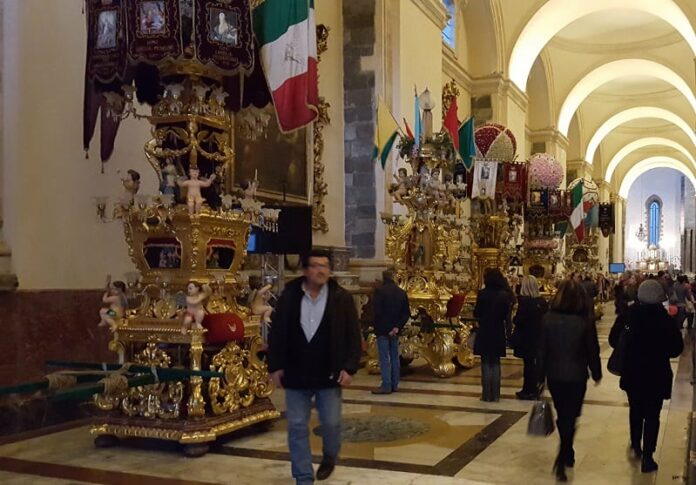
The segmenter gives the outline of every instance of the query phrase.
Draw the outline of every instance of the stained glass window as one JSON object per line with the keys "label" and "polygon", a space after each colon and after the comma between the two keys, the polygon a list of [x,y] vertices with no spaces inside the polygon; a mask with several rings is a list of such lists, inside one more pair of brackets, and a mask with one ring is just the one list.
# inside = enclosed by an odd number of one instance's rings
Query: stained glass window
{"label": "stained glass window", "polygon": [[454,49],[455,47],[456,18],[455,0],[444,0],[444,4],[449,14],[449,18],[446,25],[442,31],[442,38],[445,43],[450,47]]}
{"label": "stained glass window", "polygon": [[659,202],[654,199],[649,205],[649,245],[659,246],[660,233],[661,211],[661,206]]}

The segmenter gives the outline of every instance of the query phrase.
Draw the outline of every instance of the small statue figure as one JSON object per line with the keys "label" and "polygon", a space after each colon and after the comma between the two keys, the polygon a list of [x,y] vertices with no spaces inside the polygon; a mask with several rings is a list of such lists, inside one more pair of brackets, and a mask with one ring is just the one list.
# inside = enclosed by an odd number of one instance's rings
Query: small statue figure
{"label": "small statue figure", "polygon": [[244,193],[244,199],[256,199],[256,193],[258,186],[258,180],[247,180],[242,184],[242,188]]}
{"label": "small statue figure", "polygon": [[188,329],[202,329],[202,322],[205,316],[205,311],[203,303],[212,293],[211,288],[207,285],[202,285],[194,281],[190,281],[187,286],[186,307],[181,333],[185,335]]}
{"label": "small statue figure", "polygon": [[102,298],[102,303],[109,305],[100,310],[100,321],[97,327],[109,326],[112,333],[116,328],[116,320],[122,318],[127,307],[126,286],[123,281],[111,281],[111,276],[107,275],[106,290]]}
{"label": "small statue figure", "polygon": [[396,183],[392,183],[389,189],[389,193],[394,197],[395,201],[401,203],[403,197],[407,195],[410,187],[410,182],[405,168],[398,168],[398,174],[395,174],[394,177],[396,179]]}
{"label": "small statue figure", "polygon": [[175,167],[174,160],[170,157],[166,157],[165,164],[161,169],[160,174],[161,179],[160,186],[160,192],[163,194],[175,195],[178,175],[176,165]]}
{"label": "small statue figure", "polygon": [[[126,192],[126,198],[132,203],[136,194],[139,190],[140,186],[140,174],[136,170],[130,169],[127,172],[125,177],[121,177],[122,183]],[[117,173],[120,178],[121,171],[117,169]]]}
{"label": "small statue figure", "polygon": [[198,168],[192,167],[189,170],[189,179],[176,181],[178,185],[187,189],[187,204],[190,215],[198,214],[205,199],[201,196],[201,187],[210,187],[216,177],[215,173],[207,179],[199,179],[200,172]]}
{"label": "small statue figure", "polygon": [[210,98],[210,103],[212,107],[213,113],[218,116],[224,115],[225,105],[226,99],[228,95],[221,86],[217,86],[211,93]]}
{"label": "small statue figure", "polygon": [[249,301],[252,314],[261,316],[263,324],[269,324],[271,320],[271,315],[273,311],[273,307],[269,305],[268,301],[272,295],[271,290],[273,284],[267,284],[263,287],[261,281],[256,277],[252,282],[250,279],[250,285],[253,291],[251,293],[249,297]]}

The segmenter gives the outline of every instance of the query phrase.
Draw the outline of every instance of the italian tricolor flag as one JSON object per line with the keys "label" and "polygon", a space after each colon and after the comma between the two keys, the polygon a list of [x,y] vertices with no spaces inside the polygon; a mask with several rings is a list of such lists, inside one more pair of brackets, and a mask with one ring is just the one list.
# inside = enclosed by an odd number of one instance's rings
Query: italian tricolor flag
{"label": "italian tricolor flag", "polygon": [[573,210],[570,217],[570,221],[576,235],[578,242],[582,242],[584,238],[584,215],[583,192],[584,183],[581,181],[576,184],[571,193],[572,199]]}
{"label": "italian tricolor flag", "polygon": [[281,131],[289,132],[307,125],[318,117],[318,90],[316,39],[314,8],[314,0],[265,0],[256,7],[253,12],[254,31],[259,45],[261,62],[272,97]]}

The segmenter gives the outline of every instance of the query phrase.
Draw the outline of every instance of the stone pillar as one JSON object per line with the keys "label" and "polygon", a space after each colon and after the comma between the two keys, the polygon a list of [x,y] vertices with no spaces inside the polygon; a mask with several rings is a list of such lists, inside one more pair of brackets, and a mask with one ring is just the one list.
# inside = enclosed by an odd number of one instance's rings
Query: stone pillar
{"label": "stone pillar", "polygon": [[[602,271],[607,271],[609,262],[611,262],[611,255],[609,251],[609,239],[613,236],[605,237],[601,234],[601,229],[598,229],[599,234],[598,239],[598,254],[599,262]],[[599,198],[600,202],[605,203],[610,201],[610,193],[609,186],[606,182],[602,181],[598,183],[599,189]]]}
{"label": "stone pillar", "polygon": [[360,258],[371,258],[375,256],[376,207],[376,195],[373,153],[375,118],[374,101],[375,74],[373,69],[363,69],[362,58],[374,55],[375,37],[375,0],[352,0],[343,4],[344,86],[344,94],[345,200],[345,237],[346,245],[352,248],[352,256]]}
{"label": "stone pillar", "polygon": [[613,238],[613,262],[624,262],[625,248],[625,226],[626,204],[626,199],[620,196],[616,196],[615,205],[615,225],[616,229]]}
{"label": "stone pillar", "polygon": [[[3,225],[3,186],[5,162],[5,158],[3,155],[0,159],[0,291],[15,290],[18,284],[16,275],[12,273],[11,255],[11,251],[8,245],[4,241],[2,229]],[[0,3],[0,43],[0,64],[2,61],[4,40],[3,17],[4,3]],[[0,120],[3,119],[2,115],[3,107],[2,102],[3,98],[2,95],[3,87],[2,78],[0,75]],[[3,131],[0,126],[0,153],[2,153],[4,142],[3,135]]]}
{"label": "stone pillar", "polygon": [[526,125],[528,102],[528,96],[508,79],[504,78],[499,72],[485,77],[472,79],[471,88],[472,98],[480,99],[486,96],[491,96],[492,122],[503,124],[512,131],[517,141],[517,151],[519,159],[526,158],[529,153],[526,144]]}

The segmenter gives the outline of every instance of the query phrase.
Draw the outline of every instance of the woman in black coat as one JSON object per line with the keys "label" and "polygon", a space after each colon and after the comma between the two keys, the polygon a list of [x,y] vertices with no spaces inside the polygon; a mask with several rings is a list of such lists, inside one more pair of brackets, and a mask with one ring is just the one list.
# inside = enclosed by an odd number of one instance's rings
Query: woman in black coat
{"label": "woman in black coat", "polygon": [[659,429],[659,416],[664,399],[670,399],[672,387],[673,375],[669,359],[680,355],[683,349],[683,341],[679,328],[674,319],[668,315],[662,303],[667,298],[662,285],[656,280],[645,280],[638,289],[638,304],[631,307],[623,317],[618,317],[611,330],[609,338],[610,345],[615,348],[619,345],[622,332],[626,331],[621,370],[620,386],[628,395],[631,446],[636,456],[642,458],[641,469],[644,473],[655,471],[658,467],[653,458]]}
{"label": "woman in black coat", "polygon": [[565,468],[574,466],[574,452],[573,445],[576,419],[580,416],[590,370],[592,378],[598,385],[602,376],[597,333],[594,323],[589,317],[589,300],[579,281],[567,280],[561,283],[556,294],[550,304],[550,310],[542,319],[542,332],[537,364],[540,370],[541,381],[546,380],[557,414],[557,423],[560,439],[560,450],[554,464],[554,470],[559,481],[567,481]]}
{"label": "woman in black coat", "polygon": [[506,356],[506,343],[505,322],[509,315],[511,304],[511,293],[506,281],[499,269],[489,267],[484,274],[484,288],[478,292],[477,298],[473,314],[478,321],[478,328],[474,344],[474,354],[481,357],[482,402],[500,401],[500,357]]}
{"label": "woman in black coat", "polygon": [[513,336],[514,355],[524,360],[524,378],[522,390],[516,393],[518,399],[533,400],[538,398],[538,374],[536,366],[536,361],[541,333],[542,319],[548,308],[547,302],[539,295],[539,286],[535,277],[530,275],[523,278],[521,284],[521,288],[517,311],[514,320],[515,326]]}

